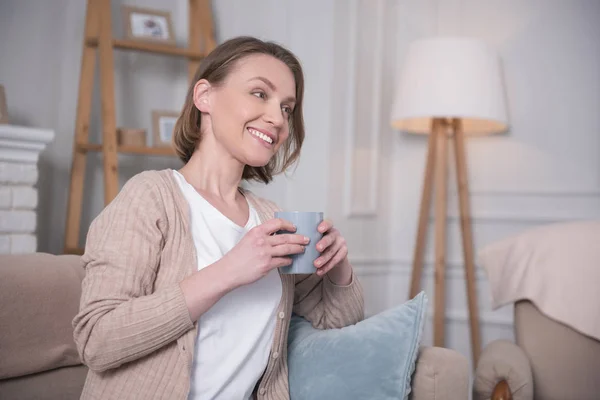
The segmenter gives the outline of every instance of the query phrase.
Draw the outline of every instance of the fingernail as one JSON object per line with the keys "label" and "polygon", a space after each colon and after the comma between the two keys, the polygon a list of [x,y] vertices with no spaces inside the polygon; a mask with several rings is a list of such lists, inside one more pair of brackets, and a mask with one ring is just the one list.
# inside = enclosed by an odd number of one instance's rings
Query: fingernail
{"label": "fingernail", "polygon": [[308,244],[310,240],[310,238],[305,236],[304,239],[304,243],[307,243]]}

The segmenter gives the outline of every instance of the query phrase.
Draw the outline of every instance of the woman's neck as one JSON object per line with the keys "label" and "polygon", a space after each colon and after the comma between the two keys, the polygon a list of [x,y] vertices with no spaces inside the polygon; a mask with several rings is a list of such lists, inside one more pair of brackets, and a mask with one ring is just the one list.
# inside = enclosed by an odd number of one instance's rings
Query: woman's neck
{"label": "woman's neck", "polygon": [[244,165],[227,153],[222,147],[215,143],[208,143],[212,138],[206,137],[206,142],[203,141],[194,152],[190,160],[179,171],[192,186],[200,192],[211,196],[221,200],[226,203],[233,204],[237,201],[239,194],[238,190],[242,177]]}

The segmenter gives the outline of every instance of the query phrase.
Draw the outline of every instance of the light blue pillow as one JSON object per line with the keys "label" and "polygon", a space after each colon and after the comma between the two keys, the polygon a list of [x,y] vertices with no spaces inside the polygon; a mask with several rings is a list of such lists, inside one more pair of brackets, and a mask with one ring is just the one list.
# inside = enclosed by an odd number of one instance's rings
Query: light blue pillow
{"label": "light blue pillow", "polygon": [[356,324],[339,329],[320,330],[313,328],[310,322],[296,315],[292,316],[288,338],[288,359],[290,394],[291,400],[344,400],[361,399],[384,400],[390,399],[399,400],[407,399],[420,345],[427,306],[427,297],[423,291],[414,298],[407,302],[375,315]]}

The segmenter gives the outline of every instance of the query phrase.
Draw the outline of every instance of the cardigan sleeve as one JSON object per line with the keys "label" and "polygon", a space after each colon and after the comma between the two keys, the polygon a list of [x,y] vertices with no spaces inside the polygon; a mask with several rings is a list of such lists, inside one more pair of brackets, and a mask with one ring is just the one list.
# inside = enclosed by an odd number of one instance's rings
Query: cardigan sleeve
{"label": "cardigan sleeve", "polygon": [[183,294],[178,283],[153,292],[153,284],[160,261],[166,223],[166,215],[160,192],[152,180],[142,173],[130,179],[117,196],[94,220],[90,227],[82,260],[85,268],[79,312],[73,320],[74,338],[82,362],[95,371],[105,371],[145,356],[172,342],[193,327]]}
{"label": "cardigan sleeve", "polygon": [[353,270],[351,284],[344,286],[340,286],[333,283],[327,275],[321,277],[315,274],[307,274],[295,275],[295,287],[293,312],[309,320],[316,329],[324,329],[340,328],[357,323],[364,319],[364,298],[362,286]]}

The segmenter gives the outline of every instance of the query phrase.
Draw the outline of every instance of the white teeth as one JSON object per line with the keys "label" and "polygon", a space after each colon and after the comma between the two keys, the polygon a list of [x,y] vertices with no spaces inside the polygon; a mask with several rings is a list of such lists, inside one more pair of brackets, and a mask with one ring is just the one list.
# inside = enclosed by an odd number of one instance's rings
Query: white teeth
{"label": "white teeth", "polygon": [[256,136],[270,144],[274,143],[273,142],[273,140],[268,136],[260,132],[253,129],[248,129],[250,133]]}

